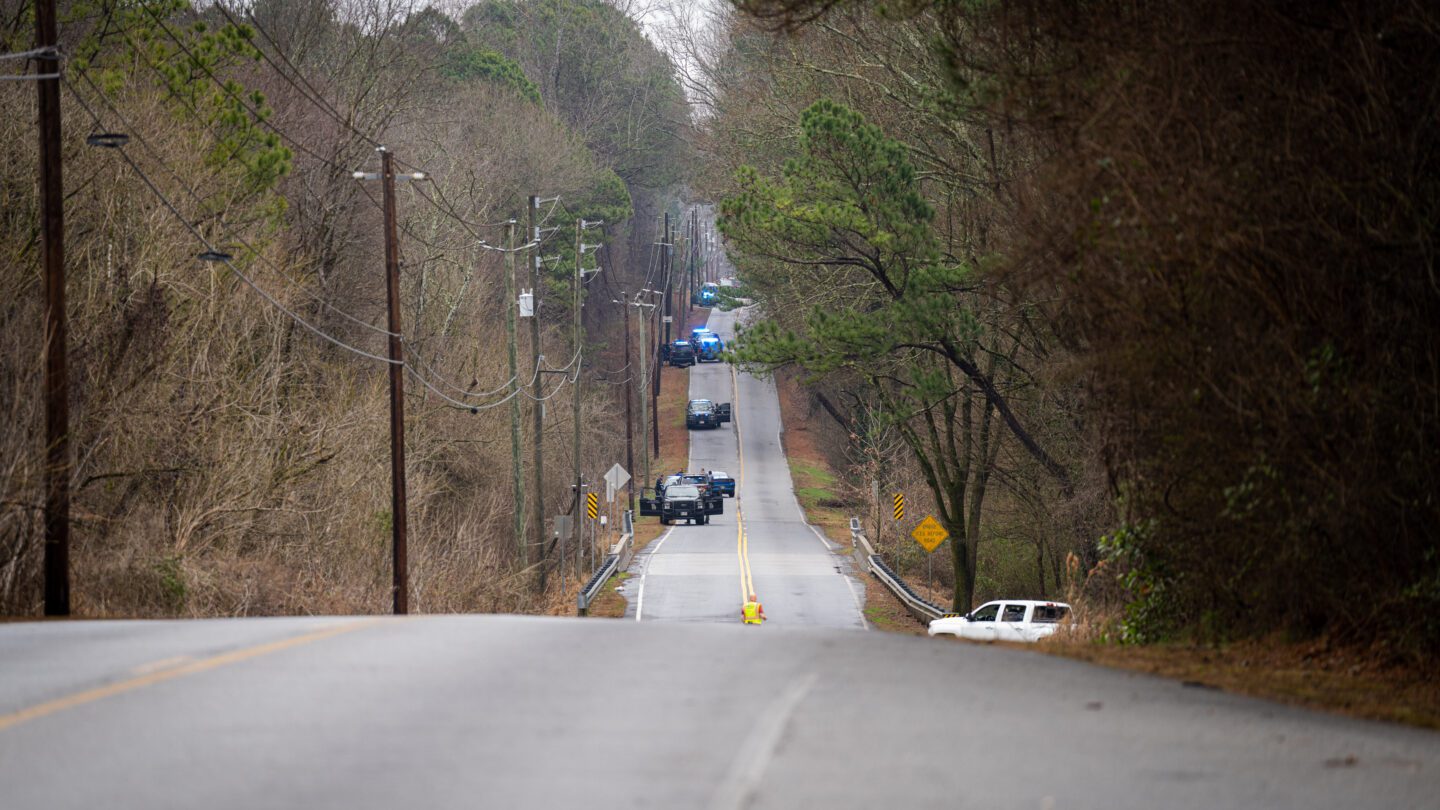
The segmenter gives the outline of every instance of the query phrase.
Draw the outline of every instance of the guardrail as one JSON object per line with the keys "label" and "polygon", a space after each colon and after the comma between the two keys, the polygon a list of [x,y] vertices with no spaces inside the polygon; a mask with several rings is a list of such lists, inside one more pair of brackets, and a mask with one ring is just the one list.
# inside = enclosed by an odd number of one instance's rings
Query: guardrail
{"label": "guardrail", "polygon": [[849,523],[853,541],[853,554],[858,566],[872,575],[898,598],[914,618],[924,624],[945,614],[943,609],[923,598],[881,559],[865,535],[858,518],[852,517]]}
{"label": "guardrail", "polygon": [[577,598],[577,611],[580,616],[588,615],[589,606],[598,595],[604,584],[618,571],[628,568],[634,553],[633,544],[633,517],[627,509],[623,515],[621,539],[612,547],[600,566],[581,590]]}

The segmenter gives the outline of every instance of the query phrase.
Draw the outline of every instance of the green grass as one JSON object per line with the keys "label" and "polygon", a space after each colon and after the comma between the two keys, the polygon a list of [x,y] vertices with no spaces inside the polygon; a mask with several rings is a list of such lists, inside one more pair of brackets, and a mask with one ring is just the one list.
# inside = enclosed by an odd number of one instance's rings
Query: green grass
{"label": "green grass", "polygon": [[790,459],[789,464],[796,495],[802,505],[807,511],[833,507],[838,500],[834,492],[835,478],[833,474],[817,464],[802,459]]}
{"label": "green grass", "polygon": [[874,606],[867,606],[863,609],[867,620],[878,629],[893,632],[913,632],[913,622],[908,622],[903,625],[897,622],[878,608]]}

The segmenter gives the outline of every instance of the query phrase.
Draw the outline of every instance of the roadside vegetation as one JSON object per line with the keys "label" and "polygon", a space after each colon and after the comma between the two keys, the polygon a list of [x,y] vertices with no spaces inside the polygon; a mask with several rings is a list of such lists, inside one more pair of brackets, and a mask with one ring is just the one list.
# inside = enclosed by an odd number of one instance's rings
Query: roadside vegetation
{"label": "roadside vegetation", "polygon": [[[1242,3],[1084,4],[737,0],[718,40],[694,39],[693,62],[706,78],[705,191],[720,202],[726,244],[760,316],[738,342],[738,359],[756,369],[800,374],[816,418],[839,439],[826,448],[850,505],[903,550],[915,519],[933,513],[952,538],[938,568],[957,611],[990,596],[1073,596],[1105,629],[1097,639],[1131,643],[1191,642],[1220,647],[1253,639],[1322,640],[1363,653],[1379,667],[1423,667],[1440,649],[1440,521],[1437,480],[1440,289],[1435,283],[1437,99],[1412,80],[1440,67],[1435,11],[1405,2],[1345,2],[1299,11]],[[892,492],[910,497],[906,523],[885,526]]]}
{"label": "roadside vegetation", "polygon": [[[623,402],[622,291],[641,288],[656,251],[655,216],[675,203],[688,163],[688,112],[672,65],[625,12],[599,0],[485,0],[446,8],[368,0],[199,4],[162,0],[122,2],[60,2],[70,334],[73,611],[83,617],[363,613],[389,610],[391,530],[386,365],[356,353],[385,354],[385,299],[380,187],[350,174],[378,171],[377,144],[390,148],[403,171],[424,171],[430,179],[398,186],[403,331],[408,361],[406,412],[412,610],[548,612],[574,598],[559,592],[558,561],[576,554],[534,525],[530,424],[537,402],[521,394],[523,504],[513,495],[503,277],[505,239],[504,219],[518,215],[523,244],[527,197],[540,195],[544,264],[537,293],[544,369],[574,373],[571,325],[576,219],[604,220],[601,280],[586,286],[581,466],[592,481],[623,455]],[[37,615],[41,608],[43,425],[41,390],[42,302],[37,235],[35,104],[31,84],[9,83],[1,94],[0,289],[7,301],[0,322],[0,615]],[[545,515],[569,512],[573,386],[559,373],[542,375]],[[34,36],[30,2],[0,2],[0,51],[27,51]],[[517,379],[527,385],[535,374],[527,321],[520,320]],[[231,266],[201,262],[197,234],[234,257]],[[94,131],[129,134],[124,151],[86,146]],[[516,289],[532,287],[522,253]]]}

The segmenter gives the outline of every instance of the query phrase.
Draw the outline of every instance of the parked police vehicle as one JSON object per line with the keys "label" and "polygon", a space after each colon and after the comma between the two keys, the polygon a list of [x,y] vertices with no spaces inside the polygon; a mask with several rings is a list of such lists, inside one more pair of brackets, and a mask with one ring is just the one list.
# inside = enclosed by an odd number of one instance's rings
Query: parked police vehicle
{"label": "parked police vehicle", "polygon": [[[711,515],[723,514],[723,496],[708,489],[708,477],[679,475],[663,479],[655,489],[642,492],[640,500],[640,515],[645,516],[660,516],[662,524],[670,524],[680,520],[687,520],[693,523],[703,525],[707,523]],[[645,492],[652,492],[653,496],[647,497]],[[702,490],[702,482],[707,488]]]}
{"label": "parked police vehicle", "polygon": [[696,291],[692,297],[692,303],[697,306],[707,307],[712,306],[717,302],[718,296],[718,285],[714,283],[707,283],[702,285],[700,289]]}
{"label": "parked police vehicle", "polygon": [[730,403],[717,404],[707,399],[695,399],[688,402],[686,413],[686,426],[690,429],[712,429],[719,428],[723,423],[731,422],[731,410]]}
{"label": "parked police vehicle", "polygon": [[696,362],[721,362],[723,357],[724,344],[718,335],[712,332],[704,332],[691,341],[695,351]]}
{"label": "parked police vehicle", "polygon": [[677,340],[661,347],[661,360],[676,368],[684,368],[694,365],[696,361],[695,351],[692,343],[684,340]]}

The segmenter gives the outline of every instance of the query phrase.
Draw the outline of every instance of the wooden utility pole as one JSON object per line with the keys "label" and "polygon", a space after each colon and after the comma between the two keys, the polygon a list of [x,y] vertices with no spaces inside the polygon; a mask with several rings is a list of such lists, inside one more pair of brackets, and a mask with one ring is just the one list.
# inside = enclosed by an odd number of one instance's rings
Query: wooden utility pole
{"label": "wooden utility pole", "polygon": [[506,247],[504,269],[505,313],[507,336],[507,352],[510,383],[507,387],[510,400],[512,465],[513,533],[516,542],[523,548],[524,540],[524,472],[521,457],[521,405],[518,394],[520,385],[518,377],[515,272],[514,263],[516,218],[510,217],[506,225]]}
{"label": "wooden utility pole", "polygon": [[44,377],[46,440],[43,576],[45,616],[65,616],[70,614],[69,544],[70,472],[68,421],[68,384],[64,252],[61,120],[57,23],[55,0],[36,0],[36,48],[49,50],[50,54],[39,57],[41,75],[54,77],[36,79],[38,94],[42,262],[44,279],[45,323]]}
{"label": "wooden utility pole", "polygon": [[[532,301],[530,331],[533,366],[536,370],[532,383],[533,447],[533,495],[534,544],[541,549],[545,540],[545,526],[543,506],[543,427],[544,409],[542,376],[539,372],[541,351],[539,316],[540,269],[541,263],[538,217],[539,198],[535,196],[529,196],[528,231],[533,245],[530,261],[530,277]],[[528,554],[524,539],[519,537],[521,565],[528,565]]]}
{"label": "wooden utility pole", "polygon": [[573,407],[573,467],[574,495],[571,526],[572,539],[578,578],[582,519],[583,490],[581,472],[581,401],[583,374],[582,320],[583,284],[582,262],[584,245],[581,240],[582,231],[586,225],[585,219],[578,219],[576,224],[572,346],[574,351],[575,377],[572,387]]}
{"label": "wooden utility pole", "polygon": [[383,193],[389,345],[389,353],[392,490],[392,532],[393,614],[407,614],[408,609],[407,514],[403,397],[404,374],[399,281],[399,267],[395,183],[392,152],[382,146],[377,149],[381,155],[381,176]]}
{"label": "wooden utility pole", "polygon": [[[633,453],[634,445],[633,422],[633,382],[637,377],[632,364],[630,310],[631,306],[623,291],[621,302],[624,315],[624,344],[626,376],[624,385],[626,432],[626,469],[633,476],[636,472]],[[635,486],[632,484],[627,487],[629,508],[633,514],[635,508]]]}
{"label": "wooden utility pole", "polygon": [[[656,361],[647,384],[649,388],[650,409],[654,417],[650,423],[652,432],[654,457],[658,458],[660,454],[660,446],[658,404],[658,396],[660,389],[662,364],[659,360],[658,345],[651,345],[650,350],[650,358]],[[663,308],[657,304],[649,315],[652,317]],[[654,333],[657,339],[660,332],[659,325],[657,323]],[[657,341],[653,338],[652,344]]]}
{"label": "wooden utility pole", "polygon": [[[641,422],[642,444],[644,441],[644,433],[650,424],[649,361],[653,356],[648,345],[646,331],[646,324],[651,312],[641,313],[638,319],[639,327],[640,359],[640,373],[635,382],[637,386],[641,386]],[[648,447],[642,447],[642,470],[641,487],[650,486],[650,461],[651,455]],[[656,305],[638,302],[627,305],[637,307],[649,307],[652,313]],[[632,511],[633,509],[633,488],[632,490]]]}
{"label": "wooden utility pole", "polygon": [[[660,257],[661,273],[664,283],[661,288],[662,302],[658,310],[661,315],[665,345],[669,345],[671,341],[671,324],[673,320],[671,306],[670,251],[671,244],[670,219],[668,211],[664,214],[664,224]],[[653,376],[653,382],[651,390],[651,406],[655,416],[652,425],[653,451],[657,459],[661,453],[659,428],[658,399],[661,387],[661,364],[657,362]],[[661,331],[657,326],[656,335],[658,340]],[[658,359],[658,345],[653,355]]]}
{"label": "wooden utility pole", "polygon": [[673,309],[672,305],[673,289],[671,266],[671,251],[672,245],[670,216],[667,210],[664,215],[664,232],[661,257],[661,270],[664,281],[663,291],[664,295],[663,321],[664,325],[664,345],[669,346],[673,340],[672,335]]}
{"label": "wooden utility pole", "polygon": [[688,305],[687,312],[692,310],[697,290],[697,270],[698,256],[697,249],[698,229],[696,217],[696,209],[692,208],[687,223],[687,296]]}

